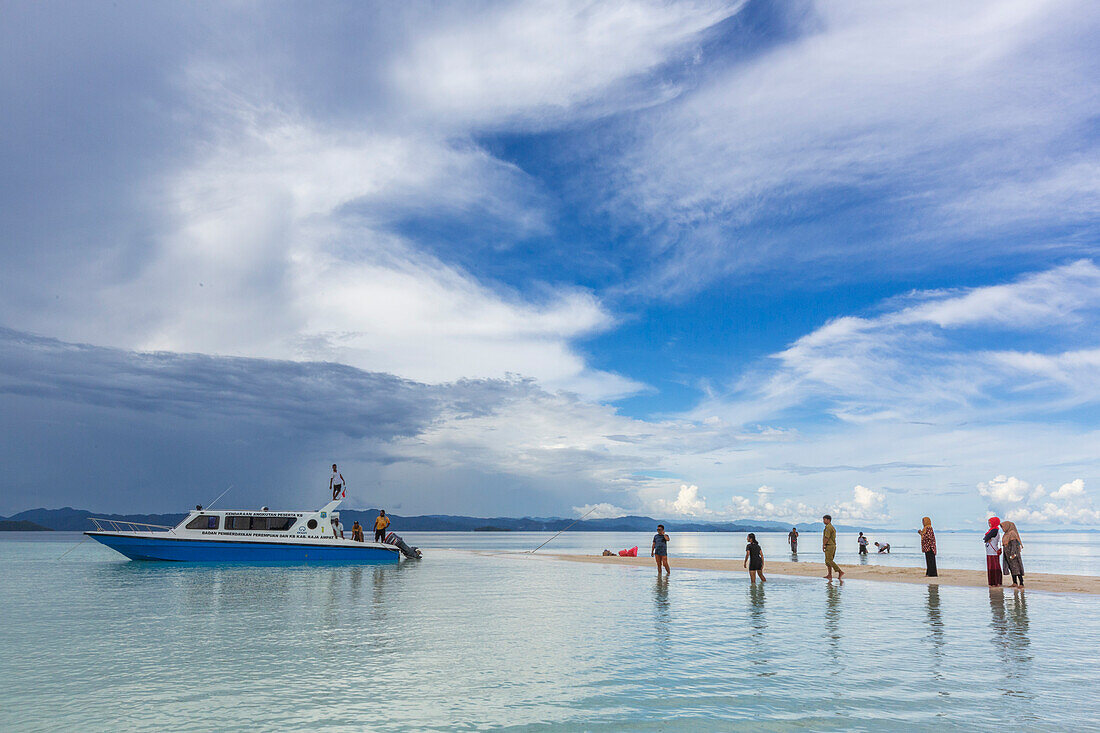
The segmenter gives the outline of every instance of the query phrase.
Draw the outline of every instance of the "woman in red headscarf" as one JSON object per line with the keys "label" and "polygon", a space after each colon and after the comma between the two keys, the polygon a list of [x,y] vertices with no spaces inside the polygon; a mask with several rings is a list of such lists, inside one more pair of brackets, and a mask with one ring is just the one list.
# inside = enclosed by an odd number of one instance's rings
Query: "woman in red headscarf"
{"label": "woman in red headscarf", "polygon": [[994,516],[988,519],[990,529],[984,537],[986,551],[988,583],[990,587],[1001,587],[1003,580],[1000,559],[1001,550],[999,536],[1000,519]]}

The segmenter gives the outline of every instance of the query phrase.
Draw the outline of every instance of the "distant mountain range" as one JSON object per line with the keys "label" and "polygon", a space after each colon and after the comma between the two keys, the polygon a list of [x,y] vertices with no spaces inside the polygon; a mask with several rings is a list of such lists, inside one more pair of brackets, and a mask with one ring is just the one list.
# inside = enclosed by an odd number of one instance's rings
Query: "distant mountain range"
{"label": "distant mountain range", "polygon": [[[397,531],[560,531],[576,522],[575,531],[636,532],[652,532],[658,523],[663,523],[668,532],[759,532],[788,531],[792,525],[773,521],[747,520],[727,522],[712,522],[681,520],[660,520],[646,516],[628,516],[606,519],[577,520],[557,517],[493,517],[489,518],[449,515],[430,515],[404,516],[391,514],[392,528]],[[0,530],[29,530],[37,528],[60,531],[82,531],[94,528],[88,517],[93,517],[171,526],[177,525],[186,515],[181,513],[120,515],[99,513],[66,507],[61,509],[33,509],[0,519]],[[340,515],[347,529],[355,520],[370,528],[379,510],[363,511],[341,510]],[[797,524],[800,532],[821,531],[822,523]],[[837,526],[840,531],[869,531],[865,527]]]}

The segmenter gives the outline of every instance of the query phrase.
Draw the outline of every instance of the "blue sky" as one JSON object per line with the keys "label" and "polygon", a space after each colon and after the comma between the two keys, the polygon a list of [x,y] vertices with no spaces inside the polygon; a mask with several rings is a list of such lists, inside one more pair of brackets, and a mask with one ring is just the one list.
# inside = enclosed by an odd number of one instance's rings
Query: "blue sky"
{"label": "blue sky", "polygon": [[0,513],[63,504],[115,511],[171,511],[211,498],[231,483],[241,504],[312,505],[331,461],[343,463],[358,507],[384,505],[398,513],[528,514],[639,513],[706,518],[813,519],[826,510],[847,521],[904,527],[931,513],[942,526],[980,526],[991,511],[1032,526],[1100,526],[1100,327],[1100,56],[1100,12],[1089,2],[752,2],[486,3],[458,6],[337,2],[267,6],[224,4],[7,5],[0,29],[0,212],[0,456]]}

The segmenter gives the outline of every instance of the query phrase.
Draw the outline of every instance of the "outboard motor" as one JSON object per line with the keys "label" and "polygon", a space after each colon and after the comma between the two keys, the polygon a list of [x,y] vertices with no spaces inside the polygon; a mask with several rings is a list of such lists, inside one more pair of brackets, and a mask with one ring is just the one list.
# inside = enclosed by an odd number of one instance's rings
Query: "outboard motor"
{"label": "outboard motor", "polygon": [[422,555],[421,551],[415,547],[411,547],[405,543],[403,539],[394,532],[390,532],[385,538],[385,543],[394,545],[398,547],[404,556],[415,559],[420,559]]}

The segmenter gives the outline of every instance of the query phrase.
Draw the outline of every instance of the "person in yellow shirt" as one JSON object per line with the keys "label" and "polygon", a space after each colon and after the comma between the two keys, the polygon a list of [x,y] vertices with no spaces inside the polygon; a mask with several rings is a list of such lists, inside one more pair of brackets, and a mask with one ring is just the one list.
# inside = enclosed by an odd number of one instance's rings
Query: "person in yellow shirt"
{"label": "person in yellow shirt", "polygon": [[832,573],[834,569],[838,572],[838,578],[843,578],[844,572],[834,560],[837,547],[836,540],[836,529],[831,523],[831,515],[824,515],[822,519],[825,525],[823,535],[823,551],[825,555],[825,562],[828,573],[825,577],[827,579],[832,579]]}
{"label": "person in yellow shirt", "polygon": [[390,519],[386,515],[385,510],[380,510],[379,516],[375,519],[375,542],[383,542],[386,530],[390,523]]}

